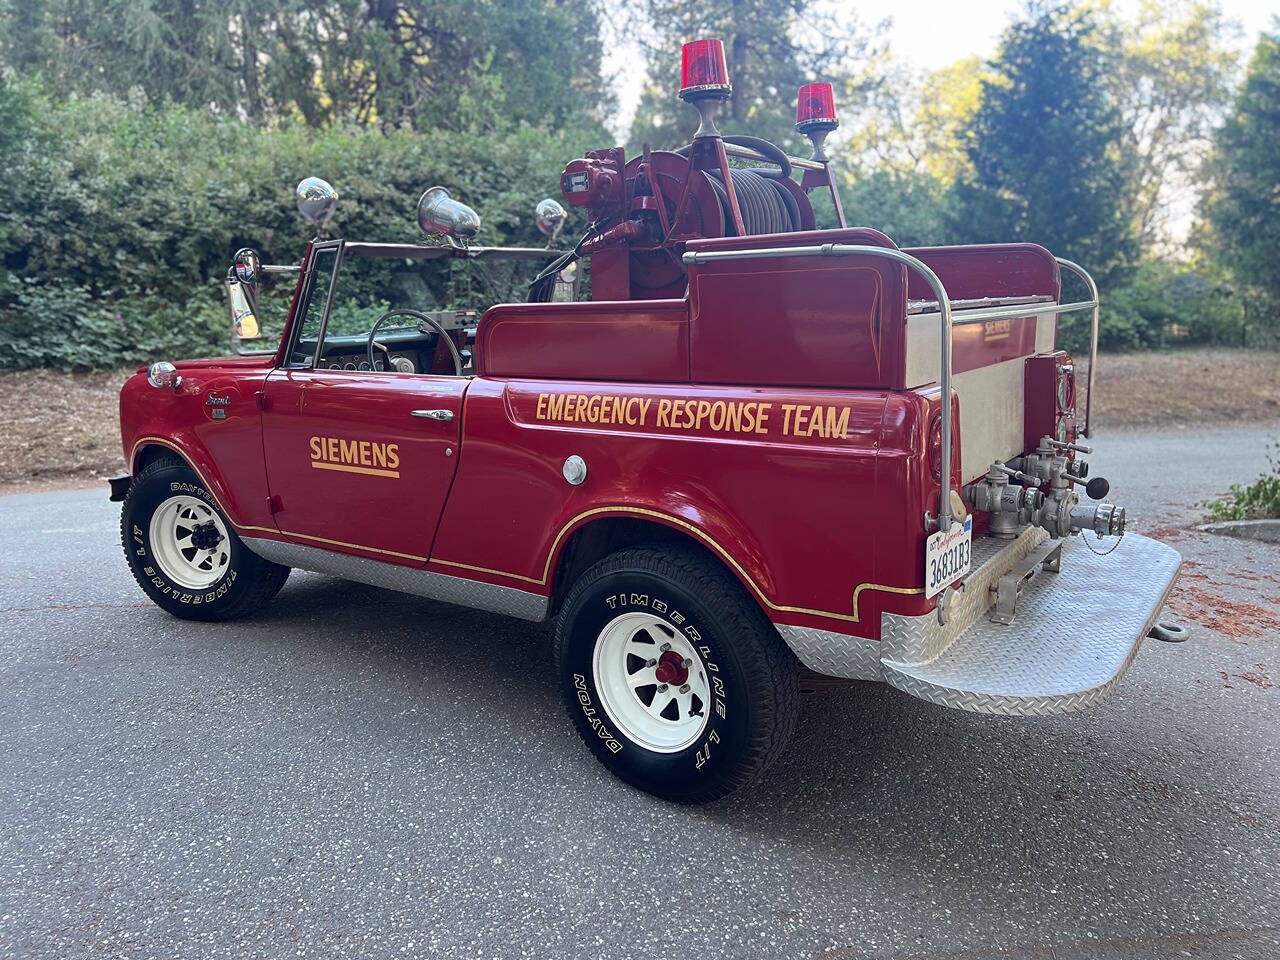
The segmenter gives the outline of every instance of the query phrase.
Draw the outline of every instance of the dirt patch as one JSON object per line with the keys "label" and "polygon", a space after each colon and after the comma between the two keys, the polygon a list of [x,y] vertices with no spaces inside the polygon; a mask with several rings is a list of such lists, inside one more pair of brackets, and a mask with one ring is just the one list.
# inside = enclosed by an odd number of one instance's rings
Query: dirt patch
{"label": "dirt patch", "polygon": [[0,407],[7,420],[0,432],[0,491],[11,493],[31,489],[44,489],[56,484],[77,485],[123,471],[123,463],[118,418],[119,389],[131,371],[117,371],[86,374],[68,374],[45,370],[0,373]]}
{"label": "dirt patch", "polygon": [[1169,606],[1174,612],[1228,638],[1242,640],[1272,636],[1280,632],[1280,612],[1249,602],[1233,602],[1203,587],[1184,582],[1170,599]]}
{"label": "dirt patch", "polygon": [[1165,542],[1177,541],[1197,532],[1190,529],[1174,526],[1162,526],[1149,531],[1144,531],[1144,535]]}
{"label": "dirt patch", "polygon": [[1226,689],[1234,689],[1233,680],[1239,680],[1250,684],[1262,690],[1268,690],[1273,688],[1274,684],[1268,672],[1265,664],[1257,663],[1252,670],[1247,670],[1239,674],[1230,674],[1224,671],[1219,671],[1219,675],[1223,682]]}
{"label": "dirt patch", "polygon": [[[1221,348],[1200,348],[1174,351],[1100,355],[1096,386],[1097,400],[1093,415],[1097,424],[1108,427],[1162,426],[1167,428],[1193,424],[1275,420],[1280,417],[1280,352]],[[1082,399],[1086,393],[1082,383],[1078,394]],[[1080,363],[1082,375],[1088,361]]]}

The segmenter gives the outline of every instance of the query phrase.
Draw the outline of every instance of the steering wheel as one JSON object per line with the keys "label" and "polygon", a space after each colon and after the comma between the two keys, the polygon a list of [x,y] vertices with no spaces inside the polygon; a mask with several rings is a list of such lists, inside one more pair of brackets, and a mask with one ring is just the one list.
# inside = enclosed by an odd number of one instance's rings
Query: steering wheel
{"label": "steering wheel", "polygon": [[405,308],[400,308],[389,311],[378,318],[368,336],[367,349],[368,360],[371,369],[377,369],[374,354],[375,347],[386,355],[386,371],[394,372],[390,353],[386,345],[376,340],[376,334],[386,321],[392,318],[402,316],[411,317],[419,322],[419,329],[424,324],[433,328],[441,339],[447,344],[455,368],[454,375],[462,377],[464,364],[460,353],[445,329],[438,321],[421,311]]}

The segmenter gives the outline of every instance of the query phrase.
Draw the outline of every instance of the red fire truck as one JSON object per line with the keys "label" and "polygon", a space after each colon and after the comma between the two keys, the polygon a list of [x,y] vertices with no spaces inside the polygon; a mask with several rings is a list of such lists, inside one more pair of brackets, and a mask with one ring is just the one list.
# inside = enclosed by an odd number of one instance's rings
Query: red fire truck
{"label": "red fire truck", "polygon": [[[800,90],[797,125],[814,146],[810,159],[791,157],[766,140],[720,135],[714,116],[730,85],[719,40],[686,45],[682,94],[702,118],[694,140],[679,151],[601,149],[567,164],[560,183],[565,200],[590,218],[586,233],[568,250],[476,246],[479,216],[439,186],[425,192],[417,210],[427,241],[409,245],[324,237],[338,194],[317,178],[299,184],[299,209],[320,228],[296,266],[264,267],[251,249],[238,254],[227,279],[237,356],[151,365],[124,384],[120,417],[128,474],[112,480],[126,558],[143,592],[175,616],[216,622],[248,614],[275,596],[294,567],[555,625],[554,653],[568,710],[586,744],[611,771],[641,788],[681,802],[712,800],[755,779],[782,749],[793,729],[800,681],[808,675],[881,682],[942,706],[997,714],[1036,715],[1078,710],[1109,696],[1148,635],[1178,640],[1178,628],[1157,621],[1181,564],[1172,548],[1131,533],[1087,463],[1092,388],[1079,416],[1073,358],[1055,345],[1058,317],[1074,310],[1093,314],[1088,383],[1095,369],[1098,293],[1086,271],[1031,243],[901,249],[877,230],[848,226],[823,141],[838,124],[829,84]],[[275,277],[293,285],[278,345],[261,351],[260,285]],[[566,210],[544,200],[538,223],[555,236]],[[828,201],[837,227],[817,229],[811,195]],[[481,314],[458,303],[460,287],[480,297]],[[517,291],[492,279],[500,269],[520,278]],[[1088,293],[1063,298],[1064,277]]]}

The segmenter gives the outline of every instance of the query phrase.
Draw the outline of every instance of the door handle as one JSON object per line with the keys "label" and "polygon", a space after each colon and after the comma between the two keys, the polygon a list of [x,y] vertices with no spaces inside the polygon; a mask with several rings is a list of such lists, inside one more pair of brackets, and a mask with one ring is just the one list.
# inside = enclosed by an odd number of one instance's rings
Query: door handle
{"label": "door handle", "polygon": [[449,422],[453,420],[455,415],[453,411],[448,409],[420,409],[411,411],[411,415],[415,417],[426,418],[444,422]]}

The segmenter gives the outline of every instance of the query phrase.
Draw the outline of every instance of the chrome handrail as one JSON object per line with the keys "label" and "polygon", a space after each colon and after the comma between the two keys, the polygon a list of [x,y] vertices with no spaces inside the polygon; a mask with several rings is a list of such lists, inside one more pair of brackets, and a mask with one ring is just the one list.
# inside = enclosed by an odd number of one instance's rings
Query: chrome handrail
{"label": "chrome handrail", "polygon": [[1092,308],[1091,339],[1084,436],[1091,437],[1091,406],[1094,388],[1099,316],[1099,294],[1093,278],[1079,264],[1055,257],[1057,264],[1081,277],[1087,285],[1092,299],[1065,304],[1018,304],[965,311],[961,320],[953,319],[953,305],[940,279],[923,261],[899,250],[882,247],[828,243],[815,246],[756,248],[742,250],[686,252],[682,259],[685,264],[699,264],[713,261],[778,257],[862,255],[876,256],[903,264],[923,277],[932,289],[937,299],[938,310],[913,316],[925,319],[939,318],[941,329],[940,384],[944,401],[942,405],[942,477],[946,478],[939,495],[938,530],[949,530],[951,518],[950,500],[952,447],[951,402],[952,377],[951,362],[952,334],[954,326],[1029,315],[1059,315]]}
{"label": "chrome handrail", "polygon": [[746,249],[742,250],[685,252],[682,259],[685,264],[698,264],[720,260],[753,259],[783,256],[789,257],[866,255],[884,258],[904,265],[916,271],[929,285],[936,296],[939,307],[941,342],[940,360],[942,401],[941,420],[942,469],[937,524],[939,530],[947,531],[951,524],[951,509],[952,405],[951,401],[952,377],[951,363],[952,329],[951,301],[940,279],[932,269],[922,261],[897,249],[873,246],[827,243],[821,245]]}
{"label": "chrome handrail", "polygon": [[[724,148],[727,155],[743,159],[757,160],[772,163],[776,162],[773,158],[752,148],[733,143],[725,142]],[[793,167],[807,170],[822,171],[827,169],[822,162],[811,159],[805,159],[788,155],[787,159]]]}
{"label": "chrome handrail", "polygon": [[1086,283],[1091,297],[1091,302],[1081,302],[1081,306],[1092,306],[1089,368],[1087,379],[1087,390],[1084,434],[1085,438],[1091,438],[1091,411],[1095,385],[1095,375],[1099,325],[1099,309],[1100,299],[1097,286],[1090,274],[1078,264],[1063,258],[1055,258],[1058,265],[1076,274]]}

